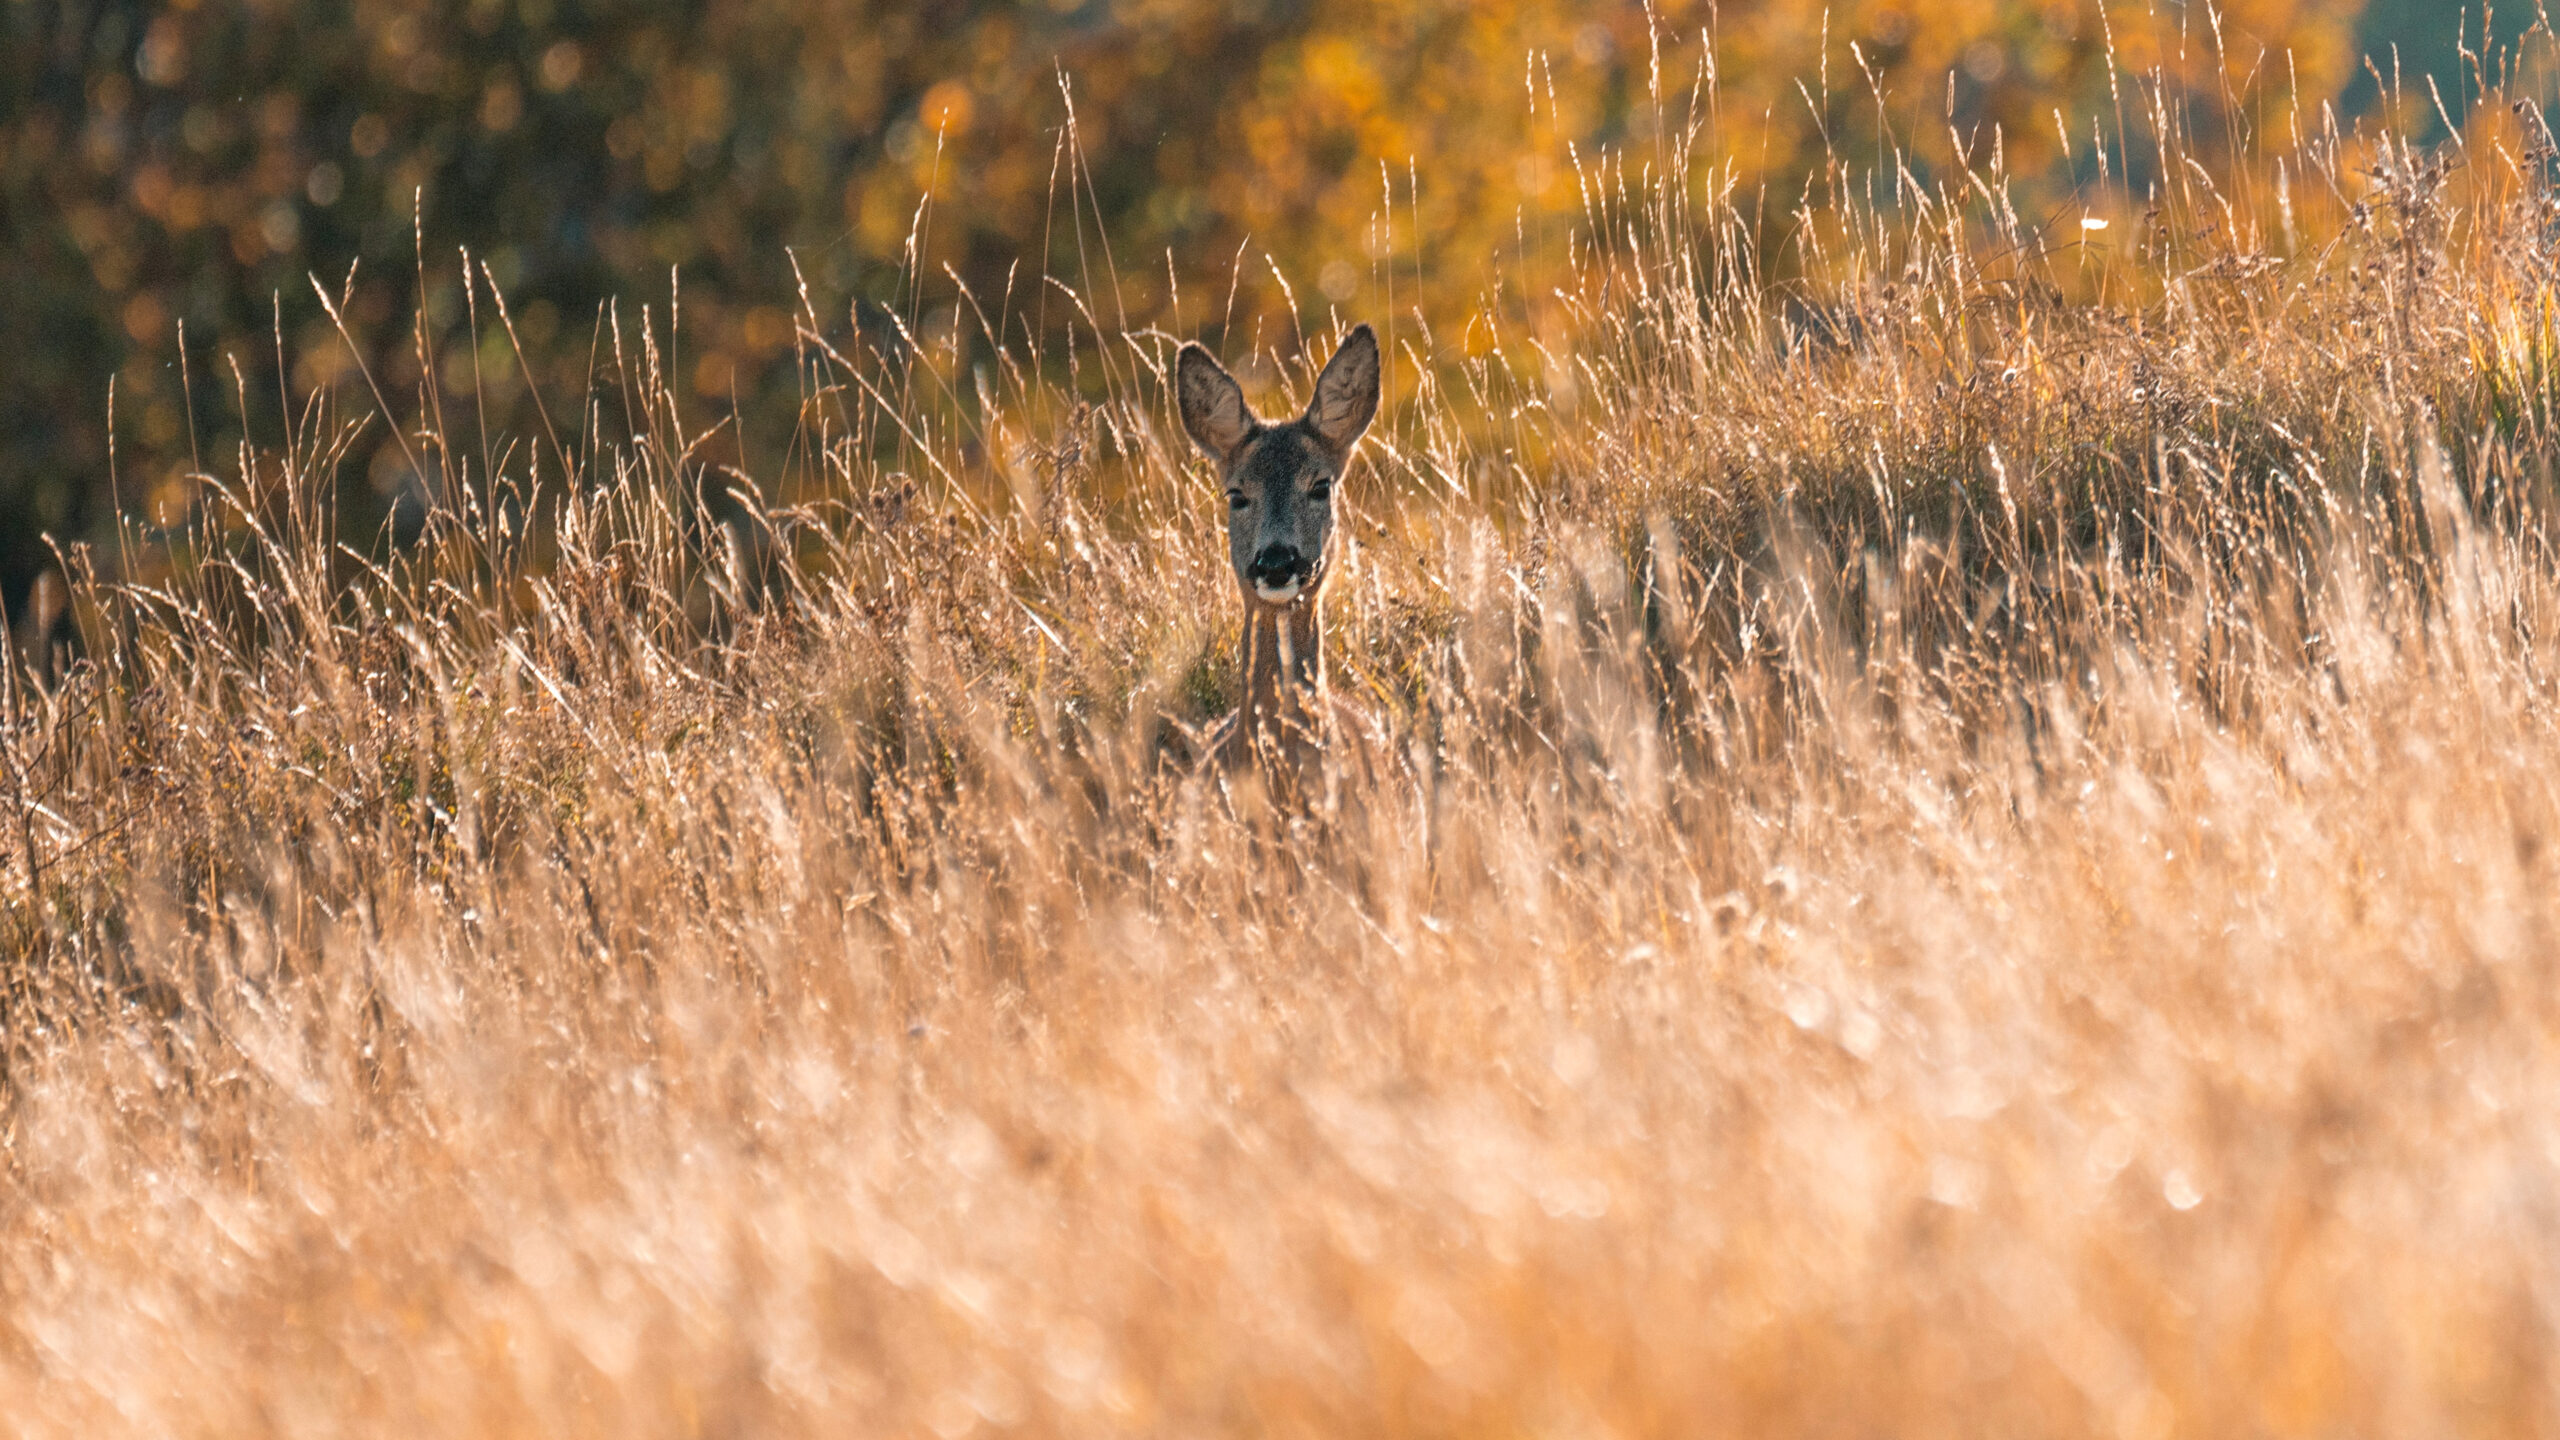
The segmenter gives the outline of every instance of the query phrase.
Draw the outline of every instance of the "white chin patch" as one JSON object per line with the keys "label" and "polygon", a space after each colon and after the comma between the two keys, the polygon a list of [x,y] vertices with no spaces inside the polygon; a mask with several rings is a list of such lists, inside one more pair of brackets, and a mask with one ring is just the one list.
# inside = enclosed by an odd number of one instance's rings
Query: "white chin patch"
{"label": "white chin patch", "polygon": [[1259,598],[1269,604],[1284,605],[1294,601],[1301,592],[1302,582],[1294,580],[1284,586],[1274,587],[1257,581],[1254,588]]}

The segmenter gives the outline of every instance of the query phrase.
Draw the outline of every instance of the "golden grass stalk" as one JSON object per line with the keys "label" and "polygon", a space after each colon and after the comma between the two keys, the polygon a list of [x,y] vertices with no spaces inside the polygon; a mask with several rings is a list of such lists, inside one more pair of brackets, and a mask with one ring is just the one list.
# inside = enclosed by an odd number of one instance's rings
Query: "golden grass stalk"
{"label": "golden grass stalk", "polygon": [[319,496],[349,432],[315,411],[286,455],[254,453],[148,567],[74,575],[85,658],[9,691],[5,1129],[0,1129],[0,1390],[15,1434],[2424,1434],[2552,1430],[2560,933],[2560,572],[2550,547],[2552,262],[2544,158],[2478,131],[2467,172],[2332,139],[2275,157],[2341,202],[2289,249],[2169,163],[2158,240],[2066,251],[2006,216],[1996,176],[1960,177],[1906,208],[1807,210],[1827,249],[1783,295],[1738,260],[1741,211],[1605,170],[1561,295],[1403,338],[1402,402],[1375,443],[1333,604],[1335,681],[1386,715],[1399,763],[1342,807],[1290,814],[1168,758],[1231,697],[1232,582],[1160,387],[1164,336],[1108,333],[1076,392],[996,337],[875,349],[804,331],[810,403],[770,477],[715,466],[665,377],[656,318],[610,331],[613,365],[570,439],[481,464],[430,429],[439,500],[414,545],[375,557],[337,544]]}

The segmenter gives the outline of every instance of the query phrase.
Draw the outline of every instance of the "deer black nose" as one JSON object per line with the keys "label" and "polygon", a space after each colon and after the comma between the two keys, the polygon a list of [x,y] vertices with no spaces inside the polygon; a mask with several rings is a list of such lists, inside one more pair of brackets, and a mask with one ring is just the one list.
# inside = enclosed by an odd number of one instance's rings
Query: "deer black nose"
{"label": "deer black nose", "polygon": [[1303,568],[1301,556],[1295,547],[1276,542],[1265,546],[1256,554],[1251,567],[1251,578],[1279,584],[1298,578]]}

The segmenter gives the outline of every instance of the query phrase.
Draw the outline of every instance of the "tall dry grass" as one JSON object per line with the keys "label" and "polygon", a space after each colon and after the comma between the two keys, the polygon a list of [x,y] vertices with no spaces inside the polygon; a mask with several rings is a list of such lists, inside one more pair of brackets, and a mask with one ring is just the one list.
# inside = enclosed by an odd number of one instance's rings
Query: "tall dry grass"
{"label": "tall dry grass", "polygon": [[[2536,113],[2489,110],[2438,156],[2310,125],[2198,166],[2159,95],[2150,192],[2102,179],[2051,228],[2019,220],[1993,170],[1893,193],[1846,176],[1798,214],[1788,283],[1763,275],[1748,202],[1648,183],[1640,158],[1589,166],[1590,218],[1542,299],[1510,287],[1465,324],[1398,328],[1400,399],[1371,444],[1331,602],[1333,683],[1383,717],[1396,757],[1374,789],[1307,810],[1183,766],[1184,734],[1228,705],[1235,611],[1215,511],[1158,385],[1172,337],[1099,327],[1064,368],[987,326],[858,353],[807,311],[803,427],[736,451],[673,398],[663,310],[608,331],[595,394],[511,445],[425,423],[406,438],[434,503],[416,542],[383,556],[335,536],[322,492],[370,397],[315,404],[286,446],[241,455],[187,523],[73,560],[80,657],[21,667],[8,694],[6,1113],[0,1158],[0,1428],[43,1434],[2494,1434],[2554,1430],[2560,1027],[2560,583],[2549,519],[2560,347],[2548,142]],[[1322,335],[1265,347],[1266,402],[1302,390]]]}

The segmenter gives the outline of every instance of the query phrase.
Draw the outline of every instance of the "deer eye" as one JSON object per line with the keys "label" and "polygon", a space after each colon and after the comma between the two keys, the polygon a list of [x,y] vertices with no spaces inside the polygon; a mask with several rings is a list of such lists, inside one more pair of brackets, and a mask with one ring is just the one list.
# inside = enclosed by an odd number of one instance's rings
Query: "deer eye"
{"label": "deer eye", "polygon": [[1310,487],[1308,494],[1310,499],[1321,501],[1329,499],[1332,489],[1332,482],[1325,480],[1320,480]]}
{"label": "deer eye", "polygon": [[1239,511],[1247,507],[1248,501],[1244,493],[1240,490],[1228,491],[1228,497],[1231,509]]}

